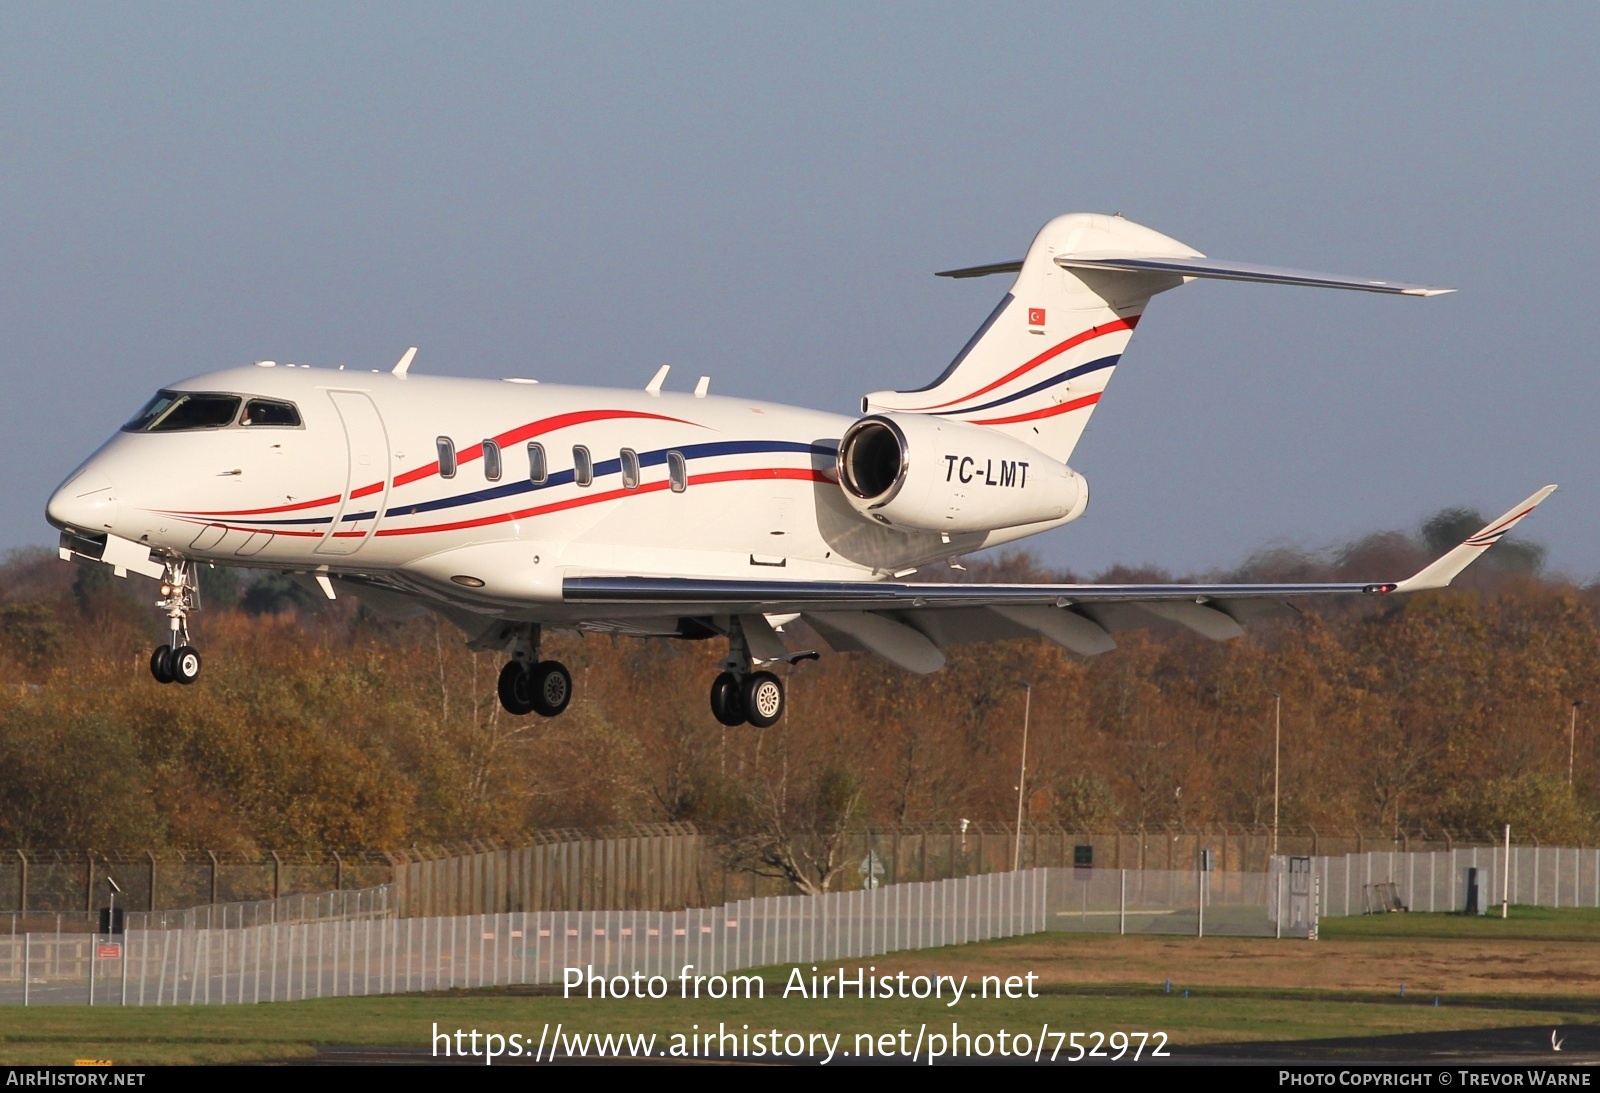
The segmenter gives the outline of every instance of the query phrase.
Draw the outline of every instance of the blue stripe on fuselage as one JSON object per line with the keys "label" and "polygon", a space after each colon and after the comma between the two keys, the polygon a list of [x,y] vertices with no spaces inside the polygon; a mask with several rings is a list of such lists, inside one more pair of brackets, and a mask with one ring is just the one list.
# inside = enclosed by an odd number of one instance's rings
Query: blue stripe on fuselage
{"label": "blue stripe on fuselage", "polygon": [[[641,468],[666,464],[668,451],[679,451],[687,461],[735,455],[784,452],[806,453],[831,459],[837,456],[837,448],[830,445],[780,441],[727,441],[677,446],[638,453]],[[551,472],[545,482],[536,484],[524,479],[445,498],[388,508],[384,514],[385,518],[414,515],[496,500],[574,483],[574,470]],[[252,521],[261,526],[328,525],[332,517],[317,517]],[[594,480],[621,473],[621,457],[594,464]],[[351,523],[374,519],[376,510],[344,515],[340,523]]]}

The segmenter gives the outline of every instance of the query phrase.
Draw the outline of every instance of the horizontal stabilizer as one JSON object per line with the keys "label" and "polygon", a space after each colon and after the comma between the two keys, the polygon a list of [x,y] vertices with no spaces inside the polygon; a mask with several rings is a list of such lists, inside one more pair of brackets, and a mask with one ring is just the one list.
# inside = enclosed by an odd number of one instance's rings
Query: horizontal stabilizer
{"label": "horizontal stabilizer", "polygon": [[[1060,255],[1053,260],[1061,267],[1161,274],[1175,274],[1187,277],[1343,289],[1427,297],[1453,293],[1456,289],[1353,277],[1197,257],[1089,255]],[[1021,259],[936,272],[936,276],[960,279],[1019,272],[1023,264]]]}
{"label": "horizontal stabilizer", "polygon": [[935,276],[960,279],[1019,272],[1022,268],[1023,260],[1019,259],[1011,261],[990,264],[936,272]]}
{"label": "horizontal stabilizer", "polygon": [[[1452,293],[1455,289],[1368,279],[1196,257],[1154,257],[1074,254],[1058,256],[1054,259],[1058,266],[1071,269],[1098,269],[1128,272],[1176,274],[1188,277],[1343,289],[1427,297]],[[958,275],[975,276],[979,274],[962,271]]]}

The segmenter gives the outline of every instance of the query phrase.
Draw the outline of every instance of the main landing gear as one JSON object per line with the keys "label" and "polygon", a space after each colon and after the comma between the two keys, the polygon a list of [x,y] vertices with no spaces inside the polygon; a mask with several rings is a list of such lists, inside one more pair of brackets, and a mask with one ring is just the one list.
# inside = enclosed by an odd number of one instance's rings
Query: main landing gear
{"label": "main landing gear", "polygon": [[193,567],[186,559],[168,560],[161,587],[162,599],[155,605],[167,611],[170,636],[168,643],[160,646],[153,652],[150,661],[151,674],[160,683],[192,684],[199,676],[202,664],[200,655],[190,643],[187,621],[188,613],[198,607],[198,589]]}
{"label": "main landing gear", "polygon": [[511,642],[512,659],[502,668],[498,683],[498,694],[502,705],[508,712],[520,716],[535,712],[547,718],[557,716],[567,708],[573,692],[571,675],[565,666],[554,660],[539,660],[539,626],[528,626]]}
{"label": "main landing gear", "polygon": [[[757,670],[741,625],[736,617],[729,628],[729,655],[721,664],[723,671],[714,679],[710,693],[711,713],[720,724],[731,727],[747,723],[758,728],[771,727],[782,718],[785,705],[785,689],[782,680],[771,671]],[[791,655],[788,659],[791,664],[803,659],[817,659],[815,651]]]}
{"label": "main landing gear", "polygon": [[785,698],[782,681],[774,674],[766,670],[750,672],[742,676],[730,669],[718,675],[713,681],[710,697],[711,710],[716,720],[723,725],[732,727],[748,723],[758,728],[765,728],[776,724],[782,715]]}

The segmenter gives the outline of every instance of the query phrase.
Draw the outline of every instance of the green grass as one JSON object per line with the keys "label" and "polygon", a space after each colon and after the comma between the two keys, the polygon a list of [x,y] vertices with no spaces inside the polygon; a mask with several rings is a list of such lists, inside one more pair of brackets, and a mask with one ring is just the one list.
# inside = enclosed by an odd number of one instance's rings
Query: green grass
{"label": "green grass", "polygon": [[1053,1029],[1166,1031],[1174,1045],[1225,1041],[1298,1039],[1495,1027],[1526,1024],[1566,1025],[1596,1021],[1596,1013],[1554,998],[1434,1007],[1427,999],[1326,997],[1314,992],[1228,990],[1163,993],[1158,986],[1134,990],[1052,991],[1036,999],[965,1002],[953,1009],[931,1002],[866,1000],[697,1002],[675,999],[652,1002],[575,999],[521,994],[512,989],[359,999],[331,999],[237,1007],[184,1007],[118,1010],[53,1007],[8,1012],[0,1039],[0,1064],[63,1064],[78,1058],[111,1058],[120,1065],[280,1059],[313,1054],[319,1044],[426,1047],[436,1021],[441,1028],[519,1033],[533,1042],[546,1022],[572,1032],[653,1032],[664,1034],[729,1027],[843,1034],[846,1050],[857,1033],[883,1034],[904,1028],[946,1030],[954,1020],[966,1032],[1036,1031],[1047,1022]]}
{"label": "green grass", "polygon": [[1327,918],[1319,922],[1319,936],[1325,940],[1388,939],[1492,940],[1501,939],[1556,941],[1600,941],[1600,910],[1585,908],[1552,908],[1512,905],[1507,919],[1501,919],[1498,908],[1488,915],[1467,915],[1451,913],[1398,913]]}
{"label": "green grass", "polygon": [[[1059,982],[1042,988],[1036,998],[1000,999],[967,998],[953,1008],[938,1001],[782,998],[789,966],[760,971],[766,987],[764,1000],[635,1000],[562,998],[559,988],[505,988],[239,1006],[135,1008],[38,1007],[0,1009],[0,1064],[62,1064],[81,1058],[109,1058],[120,1064],[223,1063],[311,1056],[319,1045],[428,1047],[434,1027],[518,1034],[535,1042],[546,1023],[569,1032],[679,1034],[718,1027],[843,1034],[841,1049],[852,1050],[857,1033],[884,1034],[907,1028],[948,1031],[953,1020],[967,1033],[1038,1030],[1165,1031],[1174,1047],[1229,1041],[1293,1040],[1534,1025],[1557,1026],[1600,1022],[1600,995],[1457,994],[1435,1007],[1431,996],[1401,998],[1393,991],[1308,990],[1277,986],[1213,987],[1177,984],[1169,995],[1160,983],[1125,981],[1093,986]],[[1317,959],[1338,960],[1343,943],[1416,940],[1447,956],[1453,945],[1512,938],[1530,941],[1589,941],[1600,938],[1600,912],[1514,908],[1510,919],[1417,914],[1325,920]],[[1111,951],[1136,952],[1173,941],[1052,933],[1026,938],[902,954],[918,968],[983,967],[1008,976],[1027,972],[1030,960],[1117,960]],[[829,963],[827,968],[875,965],[879,975],[899,970],[897,956]],[[1224,952],[1230,939],[1189,939],[1202,970],[1207,947]],[[1263,982],[1267,981],[1275,943],[1263,942]]]}

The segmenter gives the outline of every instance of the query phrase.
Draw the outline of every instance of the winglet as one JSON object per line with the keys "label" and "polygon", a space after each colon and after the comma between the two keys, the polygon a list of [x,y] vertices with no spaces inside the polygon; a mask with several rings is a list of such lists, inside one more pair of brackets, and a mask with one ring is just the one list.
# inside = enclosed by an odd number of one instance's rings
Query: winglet
{"label": "winglet", "polygon": [[406,375],[418,351],[417,347],[410,347],[399,360],[392,370],[392,374],[399,375]]}
{"label": "winglet", "polygon": [[663,384],[670,370],[670,364],[662,364],[644,389],[649,395],[659,397]]}
{"label": "winglet", "polygon": [[1556,485],[1548,485],[1427,566],[1416,574],[1394,586],[1392,592],[1408,592],[1445,587],[1484,552],[1531,512],[1556,489]]}

